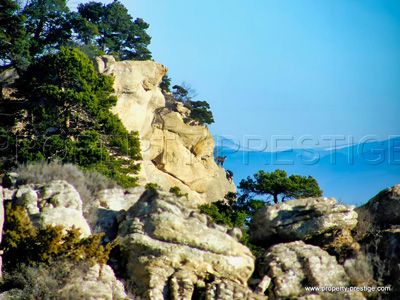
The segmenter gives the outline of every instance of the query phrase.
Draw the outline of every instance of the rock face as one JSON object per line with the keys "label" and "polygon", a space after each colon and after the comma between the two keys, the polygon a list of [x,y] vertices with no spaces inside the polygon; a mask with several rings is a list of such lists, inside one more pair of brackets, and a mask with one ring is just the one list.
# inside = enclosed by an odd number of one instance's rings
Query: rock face
{"label": "rock face", "polygon": [[[316,287],[349,286],[350,282],[343,267],[337,263],[336,258],[318,247],[306,244],[300,240],[296,242],[286,243],[276,245],[267,250],[263,260],[261,269],[265,275],[272,279],[268,287],[269,299],[326,299],[329,295],[327,293],[306,292],[305,287]],[[331,294],[342,298],[329,298],[331,299],[365,299],[361,294],[355,293],[348,298],[343,294]],[[308,298],[312,295],[313,298]]]}
{"label": "rock face", "polygon": [[293,200],[273,206],[267,206],[257,212],[253,219],[250,232],[252,241],[265,246],[276,244],[276,243],[300,240],[307,241],[307,243],[319,246],[326,250],[337,257],[342,262],[347,258],[355,255],[359,252],[360,246],[353,238],[351,231],[357,224],[357,214],[352,206],[337,204],[335,198],[307,198]]}
{"label": "rock face", "polygon": [[58,299],[91,299],[114,300],[123,300],[128,299],[123,286],[122,282],[117,280],[111,267],[106,265],[102,267],[97,264],[92,267],[89,270],[86,274],[72,278],[63,289],[58,292]]}
{"label": "rock face", "polygon": [[285,202],[278,205],[264,207],[255,214],[252,225],[251,238],[255,241],[261,241],[270,239],[277,236],[290,241],[299,240],[304,240],[338,229],[353,229],[357,223],[357,214],[352,206],[337,204],[335,199],[331,198],[304,198]]}
{"label": "rock face", "polygon": [[[365,204],[357,209],[361,216],[369,219],[364,221],[381,227],[386,228],[390,227],[390,225],[396,225],[400,224],[400,184],[395,186],[384,190],[379,193]],[[364,220],[360,220],[361,224]]]}
{"label": "rock face", "polygon": [[179,187],[183,193],[188,193],[190,199],[198,204],[206,203],[222,199],[229,192],[235,191],[234,185],[226,179],[225,171],[216,165],[213,155],[214,141],[208,129],[204,126],[187,125],[184,121],[185,113],[179,105],[175,105],[175,110],[168,106],[164,96],[158,86],[167,70],[163,65],[150,61],[129,61],[117,62],[110,55],[97,58],[99,72],[114,76],[115,80],[114,87],[118,101],[113,110],[120,118],[125,126],[130,131],[138,131],[140,135],[143,159],[140,177],[142,183],[154,182],[166,190],[175,186]]}
{"label": "rock face", "polygon": [[400,292],[400,260],[398,254],[400,250],[400,184],[382,191],[363,206],[357,209],[359,216],[359,223],[355,230],[359,239],[363,253],[368,257],[373,267],[375,280],[381,285],[391,285],[392,289],[390,294],[386,295],[387,299],[397,299]]}
{"label": "rock face", "polygon": [[192,299],[192,295],[197,295],[201,289],[208,289],[211,296],[214,292],[215,297],[210,299],[238,299],[243,297],[223,298],[218,296],[219,291],[216,286],[224,287],[226,295],[232,295],[236,293],[249,298],[252,293],[247,287],[247,281],[253,272],[254,264],[254,258],[249,250],[226,233],[226,229],[214,225],[208,221],[206,215],[201,215],[195,207],[190,207],[185,197],[177,198],[170,194],[147,191],[142,197],[128,212],[126,218],[119,226],[119,233],[121,237],[122,257],[127,258],[125,262],[128,284],[136,294],[147,299],[155,300],[170,296],[174,299]]}
{"label": "rock face", "polygon": [[86,220],[83,216],[82,207],[82,201],[79,194],[74,187],[65,181],[58,180],[54,180],[46,184],[34,184],[22,185],[13,190],[7,190],[7,193],[12,201],[19,205],[25,206],[31,219],[39,226],[52,225],[61,225],[67,228],[74,226],[80,229],[83,236],[88,236],[92,233]]}

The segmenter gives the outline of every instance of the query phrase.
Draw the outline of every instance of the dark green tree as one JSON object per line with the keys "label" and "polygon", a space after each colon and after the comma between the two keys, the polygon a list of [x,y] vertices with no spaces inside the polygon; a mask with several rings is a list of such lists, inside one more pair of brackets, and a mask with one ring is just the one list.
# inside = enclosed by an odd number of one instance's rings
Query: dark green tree
{"label": "dark green tree", "polygon": [[72,42],[72,30],[71,15],[65,0],[29,0],[21,13],[25,18],[25,29],[28,34],[30,47],[29,48],[31,57],[37,57],[51,52],[55,49],[60,49],[61,46],[71,44]]}
{"label": "dark green tree", "polygon": [[190,118],[201,124],[201,125],[214,123],[214,120],[212,112],[211,112],[209,103],[205,101],[193,101],[191,100],[187,102],[185,106],[189,108],[191,110],[190,114]]}
{"label": "dark green tree", "polygon": [[13,66],[19,69],[25,69],[29,63],[30,59],[28,35],[24,27],[25,19],[23,15],[19,14],[20,8],[17,2],[12,0],[0,0],[0,67],[5,68]]}
{"label": "dark green tree", "polygon": [[[45,160],[49,161],[56,160],[75,163],[83,167],[96,170],[115,180],[125,186],[132,186],[136,180],[128,174],[135,174],[140,166],[134,161],[141,158],[139,140],[136,132],[130,133],[126,130],[118,117],[110,112],[111,107],[116,103],[116,97],[112,96],[114,79],[96,72],[92,62],[86,55],[76,48],[62,48],[58,53],[45,55],[32,64],[17,83],[19,90],[19,96],[28,100],[27,114],[19,121],[25,125],[16,146],[18,161],[23,162]],[[129,157],[128,161],[119,157]]]}
{"label": "dark green tree", "polygon": [[74,24],[75,22],[75,29],[81,41],[86,47],[91,46],[96,48],[104,53],[113,55],[123,60],[128,59],[144,60],[151,59],[151,53],[147,48],[152,38],[146,32],[149,26],[144,20],[139,18],[133,21],[127,10],[121,2],[117,1],[113,1],[112,3],[105,5],[100,2],[90,2],[78,5],[78,15],[75,15]]}
{"label": "dark green tree", "polygon": [[190,86],[184,85],[175,85],[172,87],[173,91],[172,93],[175,100],[183,103],[185,107],[190,108],[190,119],[201,125],[214,123],[213,115],[210,109],[210,104],[206,101],[196,101],[192,99],[196,96],[196,92]]}
{"label": "dark green tree", "polygon": [[164,75],[162,79],[162,81],[159,86],[160,87],[162,91],[166,92],[170,92],[171,79],[168,75]]}
{"label": "dark green tree", "polygon": [[192,97],[189,94],[189,93],[188,89],[182,86],[178,85],[175,85],[172,87],[173,91],[172,93],[176,101],[185,102],[191,100]]}
{"label": "dark green tree", "polygon": [[314,197],[322,196],[322,192],[315,178],[308,176],[292,175],[288,177],[286,172],[283,170],[276,170],[269,173],[261,170],[254,174],[253,176],[241,181],[239,187],[242,192],[244,197],[250,197],[254,195],[272,197],[274,203],[278,203],[279,200],[284,201],[287,199],[295,198]]}

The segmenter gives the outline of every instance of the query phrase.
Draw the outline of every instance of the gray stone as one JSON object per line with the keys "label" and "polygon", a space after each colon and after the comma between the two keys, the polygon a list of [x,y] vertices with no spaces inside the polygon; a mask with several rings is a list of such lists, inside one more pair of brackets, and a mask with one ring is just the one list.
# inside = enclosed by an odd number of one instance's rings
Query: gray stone
{"label": "gray stone", "polygon": [[[305,286],[315,286],[319,287],[336,286],[349,286],[350,281],[343,267],[337,263],[336,257],[330,255],[325,251],[316,246],[308,245],[301,241],[286,243],[276,245],[267,250],[262,265],[259,266],[263,273],[272,279],[268,289],[270,299],[282,299],[291,298],[295,299],[313,294],[305,290]],[[353,293],[350,299],[364,299],[362,295],[358,293]],[[322,296],[326,293],[320,293]]]}
{"label": "gray stone", "polygon": [[210,278],[221,279],[234,283],[248,293],[247,281],[253,271],[254,265],[254,258],[249,249],[224,232],[209,225],[197,217],[193,207],[189,206],[185,197],[178,198],[168,193],[158,192],[159,193],[146,192],[136,204],[129,210],[125,220],[119,225],[119,232],[123,254],[127,261],[122,263],[126,266],[128,278],[128,286],[132,286],[132,292],[147,299],[164,299],[163,294],[167,289],[173,294],[179,295],[175,299],[191,299],[194,292],[198,287],[203,287]]}
{"label": "gray stone", "polygon": [[256,212],[251,225],[251,240],[257,242],[263,242],[277,237],[281,239],[292,241],[299,240],[305,240],[338,229],[353,229],[357,223],[357,214],[352,206],[337,204],[335,198],[306,198],[302,199],[293,200],[271,206],[267,206]]}

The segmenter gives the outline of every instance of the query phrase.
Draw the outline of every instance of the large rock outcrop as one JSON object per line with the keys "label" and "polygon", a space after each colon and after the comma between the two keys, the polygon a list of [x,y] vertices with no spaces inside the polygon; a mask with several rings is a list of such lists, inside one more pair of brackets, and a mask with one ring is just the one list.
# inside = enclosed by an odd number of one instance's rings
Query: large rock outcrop
{"label": "large rock outcrop", "polygon": [[183,193],[188,193],[190,199],[200,204],[220,200],[229,192],[235,191],[234,185],[226,179],[225,171],[216,165],[213,155],[214,141],[207,127],[196,125],[189,125],[184,122],[184,113],[177,103],[175,109],[166,104],[166,100],[158,86],[167,70],[163,65],[150,61],[122,61],[118,62],[111,55],[97,58],[98,69],[101,72],[115,77],[114,88],[118,101],[113,110],[120,118],[125,126],[130,131],[138,131],[140,135],[143,160],[141,164],[140,178],[142,183],[154,182],[166,190],[175,186],[179,187]]}
{"label": "large rock outcrop", "polygon": [[252,240],[256,243],[266,246],[275,244],[280,241],[284,242],[302,240],[321,247],[330,253],[336,255],[342,262],[348,257],[357,254],[359,250],[359,245],[354,240],[351,231],[357,224],[357,214],[354,210],[353,206],[338,204],[334,198],[321,198],[308,198],[292,200],[273,206],[267,206],[259,210],[255,215],[253,219],[250,232]]}
{"label": "large rock outcrop", "polygon": [[373,268],[375,280],[381,285],[390,285],[392,288],[391,293],[385,295],[386,299],[397,299],[400,292],[400,260],[399,256],[400,248],[400,185],[395,186],[384,190],[379,193],[364,205],[356,209],[359,215],[359,222],[355,230],[363,252],[368,258]]}
{"label": "large rock outcrop", "polygon": [[352,229],[357,225],[357,214],[352,206],[337,204],[335,198],[306,198],[288,201],[277,205],[267,206],[258,211],[255,215],[253,219],[251,235],[253,240],[257,241],[269,239],[276,236],[289,240],[305,240],[332,230],[345,228]]}
{"label": "large rock outcrop", "polygon": [[325,251],[316,246],[308,245],[301,241],[286,243],[276,245],[267,250],[262,262],[259,267],[262,273],[270,279],[267,287],[268,291],[269,299],[364,299],[363,295],[359,293],[353,293],[349,294],[343,293],[328,293],[312,291],[307,291],[305,287],[348,287],[350,284],[350,280],[342,266],[338,264],[335,257],[330,255]]}
{"label": "large rock outcrop", "polygon": [[206,288],[209,299],[254,299],[259,296],[253,294],[247,287],[247,281],[253,272],[254,264],[254,258],[249,249],[242,245],[233,237],[227,234],[225,228],[209,222],[205,215],[201,215],[195,207],[188,205],[185,197],[179,198],[167,193],[148,191],[141,198],[127,213],[125,220],[120,223],[119,232],[121,238],[122,258],[126,258],[125,262],[128,284],[133,292],[147,299],[157,300],[169,296],[173,299],[190,299]]}

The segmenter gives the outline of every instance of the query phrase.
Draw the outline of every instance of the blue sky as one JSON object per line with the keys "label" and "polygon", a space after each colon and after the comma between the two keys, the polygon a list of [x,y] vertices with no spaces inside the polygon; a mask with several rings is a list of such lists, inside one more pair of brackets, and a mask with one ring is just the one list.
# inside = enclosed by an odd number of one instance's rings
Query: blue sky
{"label": "blue sky", "polygon": [[211,105],[216,122],[210,127],[213,133],[233,137],[239,140],[248,135],[263,137],[268,140],[274,135],[294,135],[295,139],[303,135],[310,135],[316,138],[322,135],[353,135],[357,141],[367,134],[381,139],[400,134],[400,1],[396,0],[252,0],[248,1],[230,0],[211,0],[195,1],[173,0],[132,1],[122,0],[133,17],[143,17],[151,26],[149,32],[152,37],[151,49],[155,60],[166,65],[174,83],[188,82],[197,92],[199,100],[207,100]]}

